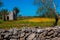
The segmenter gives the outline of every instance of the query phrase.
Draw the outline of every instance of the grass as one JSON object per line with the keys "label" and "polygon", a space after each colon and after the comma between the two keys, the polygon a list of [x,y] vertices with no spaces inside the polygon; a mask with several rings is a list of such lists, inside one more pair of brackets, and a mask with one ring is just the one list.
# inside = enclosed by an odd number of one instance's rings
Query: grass
{"label": "grass", "polygon": [[4,22],[3,20],[0,20],[0,24]]}
{"label": "grass", "polygon": [[[8,29],[11,28],[15,28],[28,27],[37,27],[35,26],[42,27],[48,27],[52,26],[55,20],[53,19],[55,18],[32,18],[28,19],[24,19],[20,20],[21,19],[17,20],[9,21],[5,21],[1,23],[0,24],[0,28]],[[58,25],[60,26],[60,21],[59,19]]]}

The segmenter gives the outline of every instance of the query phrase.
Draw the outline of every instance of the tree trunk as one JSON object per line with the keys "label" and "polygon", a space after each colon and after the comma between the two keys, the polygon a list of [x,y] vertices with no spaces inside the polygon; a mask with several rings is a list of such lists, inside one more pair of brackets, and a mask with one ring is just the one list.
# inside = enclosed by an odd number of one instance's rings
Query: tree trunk
{"label": "tree trunk", "polygon": [[2,15],[2,18],[5,22],[6,20],[5,15]]}
{"label": "tree trunk", "polygon": [[53,27],[57,26],[58,20],[60,19],[56,18],[55,17],[55,22],[53,26]]}
{"label": "tree trunk", "polygon": [[2,20],[4,20],[4,16],[2,14]]}
{"label": "tree trunk", "polygon": [[54,8],[53,12],[55,15],[55,21],[54,26],[58,26],[57,25],[59,18],[58,13],[56,11],[56,6],[54,2],[53,1]]}
{"label": "tree trunk", "polygon": [[53,12],[55,19],[55,23],[54,21],[53,27],[57,26],[57,25],[59,18],[58,14],[55,9],[53,10],[54,9],[49,9]]}
{"label": "tree trunk", "polygon": [[17,14],[15,13],[13,13],[13,19],[16,20],[17,20]]}
{"label": "tree trunk", "polygon": [[57,26],[57,24],[59,20],[58,13],[57,15],[56,11],[54,11],[55,18],[55,22],[53,26],[53,27]]}
{"label": "tree trunk", "polygon": [[6,15],[4,15],[4,21],[6,21]]}

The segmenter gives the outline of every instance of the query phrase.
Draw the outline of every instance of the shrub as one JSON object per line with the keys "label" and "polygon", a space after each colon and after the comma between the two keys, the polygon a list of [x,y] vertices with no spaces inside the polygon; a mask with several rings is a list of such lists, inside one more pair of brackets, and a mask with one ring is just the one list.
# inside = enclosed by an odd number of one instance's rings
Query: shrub
{"label": "shrub", "polygon": [[4,22],[3,20],[0,20],[0,24]]}

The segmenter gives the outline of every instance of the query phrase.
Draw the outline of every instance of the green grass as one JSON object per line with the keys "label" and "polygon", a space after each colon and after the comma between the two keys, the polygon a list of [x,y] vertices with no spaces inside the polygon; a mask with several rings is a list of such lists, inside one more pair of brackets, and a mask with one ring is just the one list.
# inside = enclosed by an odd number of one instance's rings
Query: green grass
{"label": "green grass", "polygon": [[[25,19],[21,20],[17,20],[9,21],[5,21],[0,23],[0,28],[8,29],[11,28],[15,28],[28,27],[37,27],[35,26],[42,27],[49,27],[53,25],[54,21],[44,22],[35,22],[23,21]],[[60,20],[58,23],[59,27],[60,25]]]}
{"label": "green grass", "polygon": [[4,22],[3,20],[0,20],[0,24]]}

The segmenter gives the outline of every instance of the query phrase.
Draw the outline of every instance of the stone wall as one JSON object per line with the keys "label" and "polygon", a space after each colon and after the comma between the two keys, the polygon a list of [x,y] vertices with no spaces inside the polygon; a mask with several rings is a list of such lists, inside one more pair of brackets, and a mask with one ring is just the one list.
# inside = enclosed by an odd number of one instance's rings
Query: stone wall
{"label": "stone wall", "polygon": [[38,27],[34,28],[31,28],[27,27],[29,28],[24,28],[18,29],[14,28],[9,30],[0,29],[0,40],[60,40],[60,28],[58,27],[44,28],[46,29],[36,28]]}

